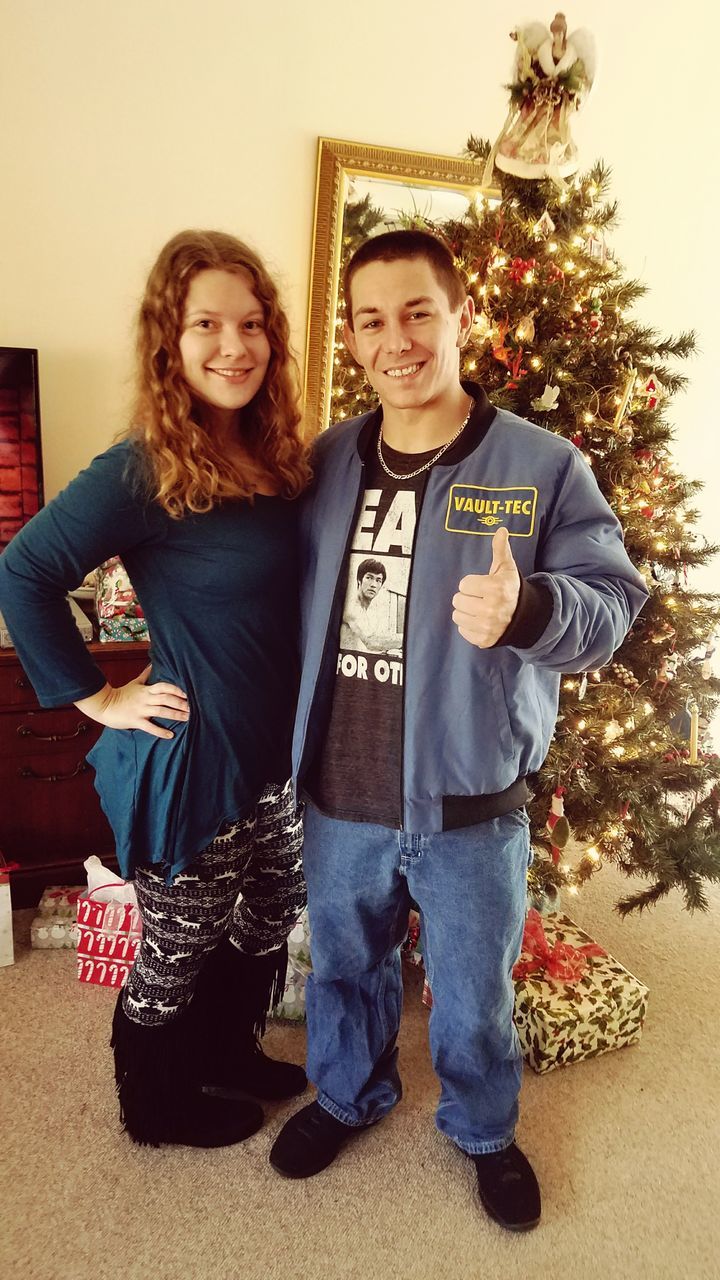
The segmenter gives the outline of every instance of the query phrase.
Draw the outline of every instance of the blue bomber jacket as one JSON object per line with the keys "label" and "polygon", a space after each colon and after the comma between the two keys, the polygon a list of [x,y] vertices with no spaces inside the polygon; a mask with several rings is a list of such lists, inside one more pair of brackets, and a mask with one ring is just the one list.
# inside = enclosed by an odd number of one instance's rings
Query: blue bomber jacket
{"label": "blue bomber jacket", "polygon": [[[465,383],[477,403],[463,436],[429,472],[416,528],[407,604],[403,699],[402,784],[403,826],[409,832],[430,833],[492,817],[523,804],[530,794],[526,780],[543,765],[556,723],[560,674],[596,669],[609,662],[647,598],[647,586],[626,555],[620,526],[579,450],[564,439],[492,405],[478,385]],[[364,492],[364,458],[376,442],[380,410],[328,429],[316,443],[314,484],[305,502],[301,563],[305,566],[302,605],[303,671],[293,745],[293,771],[300,793],[325,731],[333,693],[347,550]],[[492,535],[504,523],[522,580],[517,609],[507,630],[495,646],[484,651],[463,639],[452,621],[452,598],[465,574],[487,574],[492,560]]]}

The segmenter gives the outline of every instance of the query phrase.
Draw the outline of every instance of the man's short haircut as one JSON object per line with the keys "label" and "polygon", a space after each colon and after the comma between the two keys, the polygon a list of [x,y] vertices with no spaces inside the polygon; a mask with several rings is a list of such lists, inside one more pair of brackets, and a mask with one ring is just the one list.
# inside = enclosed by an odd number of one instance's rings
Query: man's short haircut
{"label": "man's short haircut", "polygon": [[353,329],[351,286],[354,275],[362,267],[374,261],[391,262],[406,259],[424,258],[430,265],[438,281],[445,289],[451,309],[455,310],[461,306],[468,294],[462,275],[448,246],[437,236],[426,231],[409,229],[393,231],[374,236],[364,241],[353,254],[344,270],[343,282],[346,316],[349,326]]}
{"label": "man's short haircut", "polygon": [[379,560],[368,558],[360,563],[357,570],[357,584],[359,585],[366,573],[381,574],[383,583],[385,582],[387,576],[385,567]]}

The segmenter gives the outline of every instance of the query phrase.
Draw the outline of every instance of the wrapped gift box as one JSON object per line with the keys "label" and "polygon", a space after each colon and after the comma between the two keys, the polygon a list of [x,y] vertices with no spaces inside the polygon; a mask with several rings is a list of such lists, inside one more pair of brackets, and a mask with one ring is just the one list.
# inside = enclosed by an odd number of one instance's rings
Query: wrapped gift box
{"label": "wrapped gift box", "polygon": [[36,916],[31,923],[31,947],[35,949],[54,949],[71,948],[77,945],[78,932],[76,918],[78,901],[83,891],[82,887],[52,885],[45,888],[39,903]]}
{"label": "wrapped gift box", "polygon": [[409,914],[408,931],[405,941],[401,948],[402,959],[414,965],[423,965],[423,957],[420,943],[421,933],[420,916],[416,910],[411,910]]}
{"label": "wrapped gift box", "polygon": [[637,1042],[640,1038],[647,1007],[648,989],[616,960],[601,949],[567,916],[556,912],[540,919],[537,912],[529,912],[521,958],[515,968],[515,1023],[524,1056],[536,1072],[540,1073]]}
{"label": "wrapped gift box", "polygon": [[311,970],[309,926],[307,912],[305,910],[288,938],[288,963],[282,1000],[273,1011],[273,1017],[290,1021],[302,1021],[305,1017],[305,988],[307,977]]}
{"label": "wrapped gift box", "polygon": [[68,919],[74,923],[76,919],[78,901],[83,891],[83,887],[65,886],[55,886],[46,887],[38,904],[37,913],[39,917],[52,917]]}
{"label": "wrapped gift box", "polygon": [[105,986],[120,987],[124,986],[135,959],[141,938],[141,922],[138,908],[130,903],[107,902],[97,901],[88,894],[81,894],[77,904],[78,950],[78,977],[80,981]]}
{"label": "wrapped gift box", "polygon": [[[521,956],[514,970],[515,986],[514,1020],[523,1055],[536,1072],[544,1073],[558,1066],[574,1062],[637,1042],[640,1038],[647,1007],[648,989],[616,960],[601,948],[568,917],[557,912],[542,917],[533,909],[528,914]],[[426,979],[423,991],[423,1003],[432,1008],[432,993]]]}
{"label": "wrapped gift box", "polygon": [[146,619],[124,566],[119,557],[115,556],[101,564],[96,571],[96,607],[99,624],[99,638],[101,642],[111,641],[148,640],[149,636]]}
{"label": "wrapped gift box", "polygon": [[40,914],[33,919],[30,932],[31,940],[31,947],[35,949],[52,949],[73,948],[77,945],[78,929],[76,921],[63,916]]}
{"label": "wrapped gift box", "polygon": [[306,1016],[305,1001],[305,979],[294,971],[288,966],[282,998],[280,1002],[272,1011],[272,1016],[283,1021],[303,1022]]}
{"label": "wrapped gift box", "polygon": [[13,964],[14,960],[13,926],[10,884],[7,864],[0,853],[0,967]]}

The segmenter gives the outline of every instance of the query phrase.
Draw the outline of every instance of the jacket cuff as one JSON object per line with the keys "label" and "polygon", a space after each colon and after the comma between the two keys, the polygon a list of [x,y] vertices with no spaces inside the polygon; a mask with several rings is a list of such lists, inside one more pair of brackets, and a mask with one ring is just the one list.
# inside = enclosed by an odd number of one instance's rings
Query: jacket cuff
{"label": "jacket cuff", "polygon": [[552,615],[554,604],[552,593],[545,585],[529,581],[521,577],[520,591],[515,611],[509,625],[493,647],[510,646],[517,648],[530,648],[539,640],[546,628]]}

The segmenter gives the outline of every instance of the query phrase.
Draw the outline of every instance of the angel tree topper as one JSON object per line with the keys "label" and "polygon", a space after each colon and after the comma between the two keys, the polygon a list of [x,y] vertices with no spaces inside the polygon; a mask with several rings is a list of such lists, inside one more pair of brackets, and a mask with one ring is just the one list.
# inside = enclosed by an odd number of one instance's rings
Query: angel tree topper
{"label": "angel tree topper", "polygon": [[494,163],[500,170],[521,178],[538,179],[549,177],[559,181],[575,172],[578,166],[577,149],[570,135],[571,114],[581,107],[594,81],[596,64],[595,41],[589,30],[581,29],[568,36],[564,13],[557,13],[549,29],[538,22],[515,28],[510,37],[517,42],[513,81],[510,86],[511,104],[507,119],[488,161],[488,182]]}

